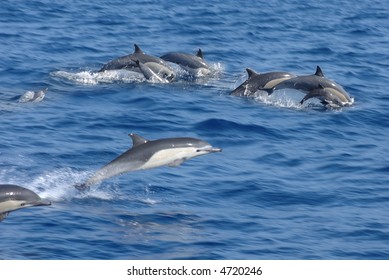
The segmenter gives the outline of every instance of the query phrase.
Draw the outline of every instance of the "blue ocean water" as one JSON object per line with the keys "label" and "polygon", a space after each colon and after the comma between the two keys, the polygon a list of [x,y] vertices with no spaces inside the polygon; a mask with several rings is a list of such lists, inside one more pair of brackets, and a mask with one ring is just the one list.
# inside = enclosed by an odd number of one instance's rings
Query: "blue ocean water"
{"label": "blue ocean water", "polygon": [[[0,10],[1,61],[0,108],[1,125],[0,144],[0,183],[11,183],[27,187],[54,203],[49,207],[29,208],[11,213],[0,225],[1,248],[0,259],[389,259],[389,96],[387,91],[389,60],[389,5],[384,1],[267,1],[212,1],[194,0],[189,7],[180,1],[143,1],[5,0]],[[172,137],[196,137],[222,148],[224,152],[194,158],[175,168],[165,167],[127,174],[107,180],[83,194],[72,187],[131,146],[130,132],[152,139]],[[330,111],[318,103],[298,104],[303,94],[284,92],[253,100],[229,96],[230,92],[246,78],[246,67],[262,72],[283,70],[305,75],[313,73],[319,64],[326,76],[342,85],[355,99],[354,106]],[[212,76],[190,80],[182,78],[171,84],[150,83],[125,71],[101,74],[95,73],[103,64],[114,58],[131,53],[136,42],[146,53],[158,56],[174,50],[193,54],[200,47],[213,70]],[[50,88],[41,103],[17,103],[24,91]]]}

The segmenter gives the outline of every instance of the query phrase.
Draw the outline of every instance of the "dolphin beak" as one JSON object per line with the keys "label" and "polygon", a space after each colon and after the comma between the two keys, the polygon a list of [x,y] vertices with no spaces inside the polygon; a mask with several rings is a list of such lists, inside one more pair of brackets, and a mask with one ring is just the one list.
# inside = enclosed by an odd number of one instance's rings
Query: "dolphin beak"
{"label": "dolphin beak", "polygon": [[222,149],[221,148],[217,148],[213,147],[211,150],[212,154],[214,152],[222,152]]}
{"label": "dolphin beak", "polygon": [[223,150],[220,148],[218,148],[210,146],[207,146],[199,149],[197,149],[197,152],[207,152],[209,153],[220,152]]}
{"label": "dolphin beak", "polygon": [[24,207],[41,206],[50,206],[52,203],[50,201],[40,200],[39,201],[35,201],[24,203],[23,203],[20,205]]}

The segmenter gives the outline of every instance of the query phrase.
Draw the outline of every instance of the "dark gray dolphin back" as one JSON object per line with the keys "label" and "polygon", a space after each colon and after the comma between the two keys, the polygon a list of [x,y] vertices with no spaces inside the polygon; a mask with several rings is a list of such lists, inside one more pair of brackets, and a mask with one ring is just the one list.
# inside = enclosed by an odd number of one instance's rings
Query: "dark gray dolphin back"
{"label": "dark gray dolphin back", "polygon": [[0,187],[0,201],[15,200],[21,200],[36,201],[40,201],[41,199],[37,194],[32,191],[20,186],[8,184],[1,184]]}
{"label": "dark gray dolphin back", "polygon": [[194,147],[210,145],[210,144],[204,141],[194,138],[187,137],[177,138],[170,138],[154,140],[148,140],[136,134],[129,134],[133,142],[133,146],[128,150],[120,156],[113,161],[128,161],[129,156],[132,161],[147,162],[153,155],[159,151],[174,148],[182,148],[192,146]]}
{"label": "dark gray dolphin back", "polygon": [[125,69],[136,70],[137,66],[136,61],[143,63],[149,62],[153,62],[164,65],[164,66],[168,67],[166,63],[163,59],[153,56],[145,54],[140,48],[137,44],[134,44],[135,49],[134,53],[114,59],[105,64],[98,72],[102,72],[108,70],[116,70]]}
{"label": "dark gray dolphin back", "polygon": [[246,81],[245,81],[230,93],[230,95],[239,96],[253,96],[256,91],[260,90],[264,90],[274,86],[274,84],[282,83],[282,81],[290,79],[297,76],[293,74],[288,72],[271,72],[260,74],[251,69],[247,68],[248,77]]}
{"label": "dark gray dolphin back", "polygon": [[171,52],[166,54],[160,57],[163,59],[163,60],[178,64],[179,65],[195,69],[200,68],[209,68],[209,66],[204,59],[203,56],[201,49],[200,48],[196,54],[196,55],[187,54],[185,53],[175,52]]}
{"label": "dark gray dolphin back", "polygon": [[315,74],[303,76],[298,76],[282,82],[272,88],[268,92],[270,95],[274,90],[285,89],[294,89],[299,90],[303,92],[308,93],[314,90],[322,88],[330,88],[334,89],[345,95],[349,100],[350,98],[347,92],[338,84],[330,80],[325,77],[321,68],[317,66]]}

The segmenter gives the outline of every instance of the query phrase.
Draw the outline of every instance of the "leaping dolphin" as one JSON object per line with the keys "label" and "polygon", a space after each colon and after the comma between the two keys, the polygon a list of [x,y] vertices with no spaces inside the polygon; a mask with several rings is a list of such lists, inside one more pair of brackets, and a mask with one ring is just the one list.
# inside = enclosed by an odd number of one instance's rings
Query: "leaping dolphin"
{"label": "leaping dolphin", "polygon": [[136,134],[129,134],[134,145],[128,150],[109,163],[98,170],[84,183],[74,186],[80,190],[85,190],[91,186],[111,177],[128,172],[149,169],[164,166],[168,166],[173,167],[178,166],[187,160],[194,157],[216,152],[221,152],[221,148],[216,148],[204,141],[194,138],[170,138],[154,140],[148,140]]}
{"label": "leaping dolphin", "polygon": [[315,74],[311,75],[303,76],[299,76],[284,81],[266,91],[270,94],[276,90],[283,89],[294,89],[299,90],[307,94],[301,101],[302,104],[305,100],[315,97],[319,98],[324,104],[329,105],[335,104],[340,106],[353,105],[353,100],[345,90],[338,84],[324,77],[324,75],[320,67],[317,66]]}
{"label": "leaping dolphin", "polygon": [[166,68],[165,71],[169,72],[169,76],[175,74],[171,68],[163,59],[153,56],[145,54],[140,48],[137,44],[134,44],[135,49],[134,53],[114,59],[105,64],[98,72],[102,72],[108,70],[115,70],[124,69],[133,71],[140,72],[140,70],[136,63],[138,61],[144,64],[149,63],[153,63],[158,64]]}
{"label": "leaping dolphin", "polygon": [[207,75],[211,72],[210,67],[204,59],[203,54],[200,48],[195,55],[177,52],[170,52],[160,57],[164,60],[177,64],[185,70],[190,74],[194,76],[202,76]]}
{"label": "leaping dolphin", "polygon": [[238,96],[255,97],[255,93],[260,90],[270,89],[274,87],[280,83],[286,80],[296,77],[296,75],[286,72],[271,72],[260,74],[251,69],[247,68],[246,70],[248,74],[248,79],[231,92],[230,95]]}
{"label": "leaping dolphin", "polygon": [[20,186],[8,184],[0,184],[0,222],[8,216],[9,212],[28,207],[39,206],[46,206],[51,205],[51,202],[43,200],[34,192],[30,190]]}

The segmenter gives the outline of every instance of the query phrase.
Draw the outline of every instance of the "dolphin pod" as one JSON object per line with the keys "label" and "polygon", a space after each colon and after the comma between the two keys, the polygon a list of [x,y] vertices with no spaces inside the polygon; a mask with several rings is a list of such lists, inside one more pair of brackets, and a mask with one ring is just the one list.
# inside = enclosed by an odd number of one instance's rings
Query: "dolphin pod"
{"label": "dolphin pod", "polygon": [[[186,137],[172,138],[165,138],[154,140],[148,140],[136,134],[129,134],[133,143],[132,147],[99,169],[89,178],[84,182],[74,186],[80,190],[85,190],[92,186],[112,177],[129,172],[149,169],[164,166],[178,166],[187,160],[198,156],[223,151],[219,148],[216,148],[204,141],[199,139]],[[298,90],[306,94],[300,102],[301,104],[312,98],[317,98],[326,106],[335,108],[352,105],[354,100],[339,84],[326,78],[318,65],[315,73],[311,75],[297,75],[287,72],[276,72],[258,73],[251,69],[246,68],[248,79],[232,91],[229,95],[247,97],[255,97],[255,92],[264,91],[270,95],[277,90],[288,89]],[[208,75],[211,71],[209,64],[205,61],[201,48],[195,55],[177,52],[171,52],[159,57],[145,54],[138,45],[134,44],[135,49],[133,53],[114,59],[103,65],[98,72],[122,69],[142,73],[147,80],[163,83],[171,83],[175,78],[175,74],[169,63],[177,64],[191,75],[196,76]],[[51,202],[41,199],[38,194],[20,186],[8,184],[0,184],[0,221],[6,218],[10,212],[27,207],[51,205]],[[38,102],[42,100],[48,88],[40,91],[29,91],[19,99],[19,102]]]}
{"label": "dolphin pod", "polygon": [[258,91],[266,91],[270,96],[275,90],[288,89],[294,89],[302,92],[306,94],[304,98],[299,102],[302,104],[307,100],[313,98],[319,99],[323,105],[333,108],[337,108],[352,105],[354,100],[349,95],[339,84],[330,80],[325,77],[321,68],[317,65],[316,72],[312,75],[305,75],[299,76],[286,72],[270,72],[262,74],[258,74],[254,71],[250,69],[245,69],[248,73],[248,79],[230,93],[230,95],[238,96],[255,97],[255,93]]}
{"label": "dolphin pod", "polygon": [[174,79],[175,77],[174,73],[172,69],[163,59],[153,56],[144,53],[138,45],[134,44],[135,49],[134,53],[114,59],[103,65],[103,67],[97,72],[102,72],[110,70],[118,70],[123,69],[138,72],[143,72],[139,67],[137,61],[143,65],[148,66],[154,72],[170,81]]}
{"label": "dolphin pod", "polygon": [[29,207],[38,206],[46,206],[51,205],[51,202],[41,199],[38,194],[30,190],[20,186],[8,184],[0,184],[0,222],[6,218],[10,212],[20,209]]}
{"label": "dolphin pod", "polygon": [[178,166],[188,159],[206,154],[223,151],[219,148],[215,148],[208,143],[202,140],[194,138],[169,138],[154,140],[148,140],[136,134],[129,134],[132,140],[133,144],[131,148],[104,166],[98,170],[84,183],[74,186],[80,190],[84,190],[97,183],[117,175],[129,172],[154,168],[162,166],[168,166],[173,167]]}
{"label": "dolphin pod", "polygon": [[322,104],[327,105],[334,108],[339,107],[351,105],[353,104],[353,100],[345,90],[338,84],[330,80],[325,77],[321,68],[317,65],[316,71],[313,75],[309,75],[299,76],[285,80],[269,89],[264,89],[271,95],[275,90],[286,89],[295,89],[307,94],[301,101],[301,104],[307,100],[315,97],[321,100]]}
{"label": "dolphin pod", "polygon": [[[302,105],[307,99],[316,98],[320,100],[322,104],[331,108],[337,108],[352,105],[354,101],[346,91],[337,83],[326,78],[318,65],[315,74],[311,75],[298,75],[288,72],[277,72],[257,73],[253,70],[248,68],[246,69],[248,76],[247,80],[245,81],[230,93],[229,95],[253,98],[258,91],[266,91],[270,96],[275,90],[288,89],[294,89],[302,92],[306,94],[300,102]],[[193,76],[204,76],[211,73],[210,66],[204,59],[203,51],[200,48],[195,55],[179,52],[170,52],[158,57],[145,54],[138,45],[134,44],[135,48],[134,53],[111,60],[102,67],[99,72],[111,70],[124,69],[142,73],[146,79],[154,82],[165,83],[171,82],[175,79],[175,75],[168,63],[173,63],[178,65]]]}

